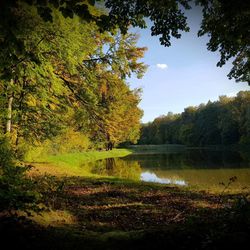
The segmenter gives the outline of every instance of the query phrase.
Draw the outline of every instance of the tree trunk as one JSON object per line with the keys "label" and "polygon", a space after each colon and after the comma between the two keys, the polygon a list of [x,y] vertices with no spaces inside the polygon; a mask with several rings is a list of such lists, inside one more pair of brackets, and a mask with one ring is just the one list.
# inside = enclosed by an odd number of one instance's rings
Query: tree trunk
{"label": "tree trunk", "polygon": [[12,118],[12,109],[13,99],[13,95],[11,95],[8,100],[7,116],[6,131],[6,133],[10,133],[11,132]]}

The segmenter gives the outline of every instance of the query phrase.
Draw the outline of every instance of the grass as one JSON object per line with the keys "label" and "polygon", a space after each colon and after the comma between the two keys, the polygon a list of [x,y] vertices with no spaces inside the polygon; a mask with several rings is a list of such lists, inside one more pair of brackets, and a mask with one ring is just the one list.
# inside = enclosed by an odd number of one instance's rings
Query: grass
{"label": "grass", "polygon": [[132,153],[132,151],[127,149],[114,149],[111,151],[93,151],[78,153],[73,153],[63,154],[44,156],[45,157],[35,159],[35,162],[30,163],[35,167],[31,170],[31,174],[45,174],[45,173],[58,176],[64,176],[62,175],[73,176],[98,176],[93,174],[89,171],[89,166],[85,165],[83,168],[84,163],[93,162],[99,160],[108,158],[123,157]]}

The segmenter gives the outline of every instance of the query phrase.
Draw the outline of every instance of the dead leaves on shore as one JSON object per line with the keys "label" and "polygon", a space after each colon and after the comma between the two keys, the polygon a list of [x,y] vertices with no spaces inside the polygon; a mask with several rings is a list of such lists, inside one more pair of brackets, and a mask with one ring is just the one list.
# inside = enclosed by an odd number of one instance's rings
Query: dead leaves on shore
{"label": "dead leaves on shore", "polygon": [[52,206],[52,209],[66,210],[76,218],[78,226],[81,229],[99,232],[106,232],[114,230],[130,231],[133,230],[151,230],[163,228],[173,224],[178,224],[185,223],[192,215],[201,216],[205,213],[203,219],[208,220],[213,217],[218,209],[224,209],[219,197],[202,192],[193,192],[183,189],[161,185],[141,184],[126,184],[117,182],[103,181],[98,181],[94,182],[86,179],[72,179],[65,180],[64,189],[52,195],[52,194],[44,198],[53,200],[53,202],[46,201]]}

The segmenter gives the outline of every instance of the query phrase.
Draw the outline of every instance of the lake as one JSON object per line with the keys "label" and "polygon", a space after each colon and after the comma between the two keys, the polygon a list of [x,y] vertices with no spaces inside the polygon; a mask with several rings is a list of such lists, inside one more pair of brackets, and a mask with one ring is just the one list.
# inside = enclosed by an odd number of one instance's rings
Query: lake
{"label": "lake", "polygon": [[171,185],[176,185],[190,187],[194,187],[199,189],[214,190],[223,190],[229,183],[228,191],[238,191],[250,189],[250,153],[246,152],[202,149],[187,149],[183,150],[150,151],[137,152],[122,158],[112,158],[94,162],[90,172],[104,176],[112,176],[129,179],[160,183]]}

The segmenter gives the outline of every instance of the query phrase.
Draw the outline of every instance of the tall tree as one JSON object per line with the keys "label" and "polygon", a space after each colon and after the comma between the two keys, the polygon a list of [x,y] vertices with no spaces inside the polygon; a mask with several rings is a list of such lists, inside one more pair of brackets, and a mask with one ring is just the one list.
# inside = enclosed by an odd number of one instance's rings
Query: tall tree
{"label": "tall tree", "polygon": [[[136,47],[137,36],[133,34],[122,35],[118,31],[115,37],[107,35],[105,39],[100,40],[99,46],[95,54],[88,60],[84,60],[81,70],[81,74],[85,76],[85,81],[95,97],[95,104],[88,108],[92,110],[90,114],[94,119],[88,119],[91,124],[90,128],[93,135],[111,146],[115,143],[119,143],[127,140],[134,141],[138,139],[140,123],[140,119],[142,115],[142,111],[137,106],[140,100],[139,90],[131,91],[125,80],[133,74],[140,78],[146,69],[146,66],[137,60],[143,57],[145,49]],[[79,99],[81,87],[77,91]],[[86,117],[86,113],[82,114]]]}

